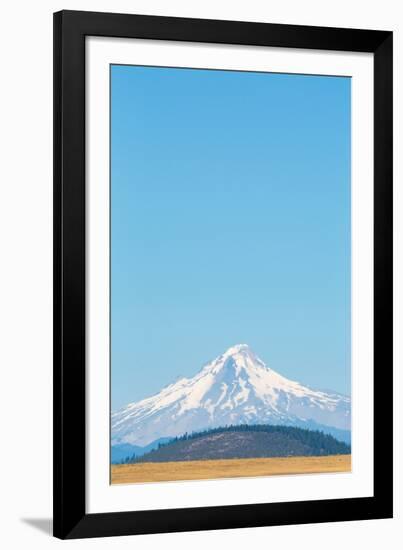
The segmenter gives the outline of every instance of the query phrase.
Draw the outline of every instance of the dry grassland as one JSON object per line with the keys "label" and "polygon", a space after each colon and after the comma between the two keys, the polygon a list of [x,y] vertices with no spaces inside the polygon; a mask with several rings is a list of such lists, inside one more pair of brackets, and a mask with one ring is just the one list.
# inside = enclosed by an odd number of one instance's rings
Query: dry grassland
{"label": "dry grassland", "polygon": [[347,472],[351,470],[351,455],[335,455],[323,457],[295,457],[239,459],[204,460],[181,462],[143,463],[120,465],[112,465],[111,470],[111,478],[112,484],[119,484],[208,479],[281,475],[320,473]]}

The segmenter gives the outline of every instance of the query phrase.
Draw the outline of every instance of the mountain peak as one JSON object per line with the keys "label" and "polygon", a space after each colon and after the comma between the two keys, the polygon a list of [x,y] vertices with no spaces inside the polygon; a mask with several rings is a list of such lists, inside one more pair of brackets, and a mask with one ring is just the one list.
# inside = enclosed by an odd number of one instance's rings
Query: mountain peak
{"label": "mountain peak", "polygon": [[266,365],[259,359],[251,348],[248,344],[237,344],[227,349],[220,357],[225,360],[233,359],[236,364],[239,360],[243,362],[248,361],[254,363],[259,363],[261,367]]}
{"label": "mountain peak", "polygon": [[203,374],[209,373],[210,374],[217,375],[218,373],[229,372],[236,376],[240,375],[241,371],[255,367],[263,367],[267,368],[263,362],[258,358],[247,344],[237,344],[227,349],[225,352],[209,363],[205,365],[200,372]]}
{"label": "mountain peak", "polygon": [[227,349],[226,352],[222,355],[227,357],[236,355],[241,352],[250,352],[251,354],[251,350],[248,344],[237,344]]}

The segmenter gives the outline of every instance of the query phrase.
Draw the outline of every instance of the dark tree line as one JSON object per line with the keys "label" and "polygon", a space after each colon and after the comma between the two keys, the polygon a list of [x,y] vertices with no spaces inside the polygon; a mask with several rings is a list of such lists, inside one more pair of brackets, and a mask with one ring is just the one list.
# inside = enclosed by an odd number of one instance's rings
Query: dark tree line
{"label": "dark tree line", "polygon": [[117,463],[119,464],[126,464],[133,463],[136,461],[136,457],[137,458],[135,453],[134,452],[131,456],[127,456],[126,458],[119,460],[121,461]]}
{"label": "dark tree line", "polygon": [[351,451],[351,446],[334,438],[334,437],[319,430],[310,430],[296,427],[264,424],[258,425],[243,424],[241,425],[228,425],[221,427],[209,429],[197,432],[185,433],[183,435],[174,437],[167,442],[159,443],[157,448],[150,451],[141,456],[133,455],[125,459],[120,463],[124,464],[154,461],[154,457],[158,456],[158,451],[163,450],[164,456],[169,448],[173,453],[175,449],[183,448],[183,443],[218,434],[250,432],[251,433],[257,433],[262,432],[266,434],[273,434],[273,443],[288,450],[286,454],[294,454],[289,449],[300,448],[309,449],[309,455],[318,455],[349,454]]}

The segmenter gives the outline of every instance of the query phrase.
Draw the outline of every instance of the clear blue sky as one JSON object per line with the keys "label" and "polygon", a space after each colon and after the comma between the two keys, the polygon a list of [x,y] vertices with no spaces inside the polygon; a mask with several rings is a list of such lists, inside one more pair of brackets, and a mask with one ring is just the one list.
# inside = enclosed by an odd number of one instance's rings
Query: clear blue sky
{"label": "clear blue sky", "polygon": [[206,363],[235,343],[247,343],[273,370],[314,387],[350,393],[350,78],[125,66],[111,66],[111,170],[112,410],[152,394],[179,376],[192,376]]}

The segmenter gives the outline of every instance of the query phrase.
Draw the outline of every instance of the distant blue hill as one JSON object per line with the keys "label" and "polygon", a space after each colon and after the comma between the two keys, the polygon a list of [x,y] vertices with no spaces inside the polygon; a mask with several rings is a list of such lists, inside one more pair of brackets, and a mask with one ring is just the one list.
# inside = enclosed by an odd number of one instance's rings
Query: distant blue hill
{"label": "distant blue hill", "polygon": [[129,457],[133,457],[133,453],[137,458],[149,452],[154,449],[157,449],[160,444],[164,444],[170,441],[171,438],[163,437],[158,439],[143,447],[126,443],[119,444],[111,446],[111,463],[115,464],[119,463]]}
{"label": "distant blue hill", "polygon": [[309,422],[302,423],[297,424],[297,427],[305,428],[311,430],[316,430],[324,432],[326,434],[332,435],[334,438],[351,446],[351,430],[344,430],[328,426],[322,425],[311,421]]}

